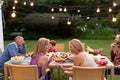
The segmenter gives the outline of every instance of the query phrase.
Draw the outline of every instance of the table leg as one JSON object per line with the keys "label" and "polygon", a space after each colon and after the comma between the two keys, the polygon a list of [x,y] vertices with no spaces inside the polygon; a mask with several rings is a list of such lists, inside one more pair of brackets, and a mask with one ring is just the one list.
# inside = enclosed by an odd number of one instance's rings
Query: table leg
{"label": "table leg", "polygon": [[58,80],[60,80],[60,69],[58,69]]}
{"label": "table leg", "polygon": [[114,66],[112,66],[111,69],[111,75],[110,73],[111,77],[110,75],[110,80],[114,80]]}

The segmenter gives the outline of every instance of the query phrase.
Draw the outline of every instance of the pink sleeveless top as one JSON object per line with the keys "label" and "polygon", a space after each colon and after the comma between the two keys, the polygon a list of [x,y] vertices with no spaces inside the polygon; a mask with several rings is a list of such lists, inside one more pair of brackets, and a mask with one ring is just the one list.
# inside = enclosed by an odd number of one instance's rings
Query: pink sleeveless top
{"label": "pink sleeveless top", "polygon": [[39,64],[38,63],[39,58],[42,56],[44,56],[44,53],[40,53],[40,54],[36,56],[36,57],[31,59],[30,65],[37,65],[38,69],[38,73],[39,79],[42,75],[41,72],[41,68]]}

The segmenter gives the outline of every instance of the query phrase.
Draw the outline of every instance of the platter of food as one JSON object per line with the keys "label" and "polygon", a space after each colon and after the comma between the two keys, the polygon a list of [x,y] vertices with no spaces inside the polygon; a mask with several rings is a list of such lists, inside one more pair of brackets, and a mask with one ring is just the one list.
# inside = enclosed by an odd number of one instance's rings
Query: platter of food
{"label": "platter of food", "polygon": [[14,56],[16,57],[12,57],[11,60],[13,64],[18,64],[22,62],[24,58],[23,56]]}

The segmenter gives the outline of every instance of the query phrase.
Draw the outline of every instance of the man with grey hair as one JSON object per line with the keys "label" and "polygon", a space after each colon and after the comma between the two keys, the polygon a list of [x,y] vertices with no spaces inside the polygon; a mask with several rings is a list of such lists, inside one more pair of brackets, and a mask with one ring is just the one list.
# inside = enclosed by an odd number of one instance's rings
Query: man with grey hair
{"label": "man with grey hair", "polygon": [[17,36],[16,38],[15,36],[15,41],[11,43],[9,43],[5,50],[3,52],[0,56],[0,73],[3,73],[4,71],[4,63],[11,59],[11,57],[13,57],[19,55],[25,55],[27,51],[26,52],[26,47],[24,39],[22,36]]}

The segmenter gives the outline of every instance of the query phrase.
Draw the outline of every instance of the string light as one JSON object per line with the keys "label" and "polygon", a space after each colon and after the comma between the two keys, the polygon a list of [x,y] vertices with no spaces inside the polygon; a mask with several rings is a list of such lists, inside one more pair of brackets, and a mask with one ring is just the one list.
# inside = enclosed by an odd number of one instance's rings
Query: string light
{"label": "string light", "polygon": [[53,9],[52,7],[51,12],[54,12],[54,8]]}
{"label": "string light", "polygon": [[51,19],[55,19],[54,15],[53,17],[52,15]]}
{"label": "string light", "polygon": [[113,22],[116,22],[116,18],[114,16],[112,19]]}
{"label": "string light", "polygon": [[111,12],[112,12],[112,9],[110,7],[108,11]]}
{"label": "string light", "polygon": [[113,1],[113,6],[116,7],[118,5],[114,2]]}
{"label": "string light", "polygon": [[13,11],[16,7],[14,6],[12,7]]}
{"label": "string light", "polygon": [[34,3],[32,2],[31,1],[30,6],[34,6]]}
{"label": "string light", "polygon": [[16,0],[14,0],[14,3],[17,4],[19,2]]}
{"label": "string light", "polygon": [[65,6],[64,11],[65,12],[67,12],[67,8]]}
{"label": "string light", "polygon": [[69,25],[71,25],[71,22],[68,18],[67,23]]}
{"label": "string light", "polygon": [[87,17],[87,19],[90,19],[90,17]]}
{"label": "string light", "polygon": [[25,5],[27,4],[26,1],[22,4]]}
{"label": "string light", "polygon": [[15,18],[16,16],[16,12],[14,10],[11,15],[11,17]]}
{"label": "string light", "polygon": [[[66,6],[59,5],[59,9],[58,7],[52,8],[51,7],[51,12],[52,12],[56,11],[54,10],[57,9],[61,12],[64,11],[62,12],[67,12],[68,8],[67,10]],[[73,7],[69,6],[68,6],[70,10],[75,10],[79,13],[83,10],[85,9],[81,8],[81,7],[80,5],[78,10],[78,6]],[[100,8],[101,4],[99,7],[98,5],[98,9],[97,7],[96,12],[100,14],[101,14],[101,15],[105,13],[102,13]],[[89,16],[85,15],[87,16],[82,15],[84,16],[79,15],[79,17],[81,17],[85,19],[86,17],[86,19],[90,19],[91,16]],[[114,12],[116,11],[113,11],[111,7],[110,6],[108,10],[109,13]],[[117,6],[117,3],[113,2],[112,4],[114,7]],[[26,5],[27,4],[26,0],[21,4]],[[32,2],[30,2],[30,6],[34,6],[34,3]],[[113,16],[112,21],[115,22],[116,20],[115,16],[114,18]],[[14,3],[18,3],[18,0],[14,0]],[[13,6],[12,9],[15,10],[16,6]],[[70,24],[72,23],[68,20],[67,23],[67,24],[71,23]],[[54,19],[56,17],[52,16],[51,19]],[[106,7],[102,7],[103,10],[103,8],[106,9]],[[94,10],[96,9],[90,9],[90,10]],[[15,14],[15,16],[16,16],[15,12],[13,15]],[[106,11],[105,14],[107,14]],[[99,17],[102,18],[104,17]],[[93,15],[92,17],[94,17]],[[77,9],[76,10],[76,8],[77,8]],[[11,13],[11,15],[12,15],[12,14]],[[89,10],[89,9],[88,9],[88,10]],[[100,13],[100,12],[101,12],[101,13]]]}
{"label": "string light", "polygon": [[77,10],[78,13],[80,13],[80,10]]}
{"label": "string light", "polygon": [[62,12],[62,8],[59,8],[59,11]]}
{"label": "string light", "polygon": [[98,7],[96,11],[98,13],[100,13],[100,8]]}

